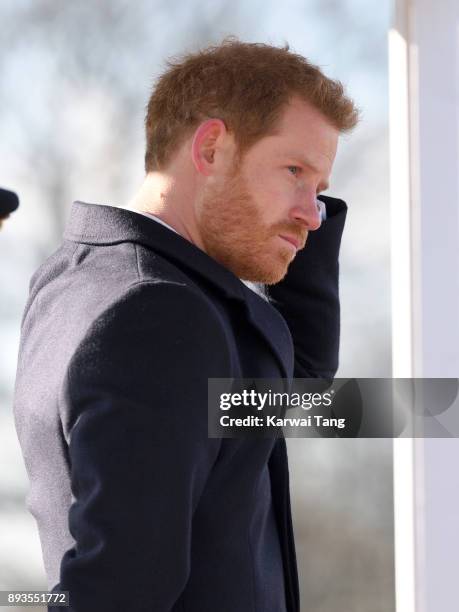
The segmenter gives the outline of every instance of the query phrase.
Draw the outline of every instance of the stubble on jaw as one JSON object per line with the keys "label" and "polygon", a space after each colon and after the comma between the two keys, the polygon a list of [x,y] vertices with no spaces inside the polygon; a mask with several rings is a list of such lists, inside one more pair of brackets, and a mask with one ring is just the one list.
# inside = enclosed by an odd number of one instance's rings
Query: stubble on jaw
{"label": "stubble on jaw", "polygon": [[199,223],[202,240],[206,253],[232,271],[235,275],[244,280],[269,284],[279,282],[285,275],[289,265],[293,259],[292,250],[288,245],[283,246],[276,237],[277,233],[274,228],[266,226],[262,219],[261,214],[247,188],[240,172],[240,165],[235,165],[230,174],[218,185],[208,185],[203,192],[199,208]]}

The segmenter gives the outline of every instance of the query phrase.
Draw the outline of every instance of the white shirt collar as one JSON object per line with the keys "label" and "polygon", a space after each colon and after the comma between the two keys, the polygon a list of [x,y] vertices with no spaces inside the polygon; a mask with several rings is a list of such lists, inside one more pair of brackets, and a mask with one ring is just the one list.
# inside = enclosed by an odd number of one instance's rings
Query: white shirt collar
{"label": "white shirt collar", "polygon": [[142,211],[135,209],[130,208],[127,210],[141,214],[159,223],[178,234],[178,232],[171,226],[158,217],[150,213],[143,211]]}

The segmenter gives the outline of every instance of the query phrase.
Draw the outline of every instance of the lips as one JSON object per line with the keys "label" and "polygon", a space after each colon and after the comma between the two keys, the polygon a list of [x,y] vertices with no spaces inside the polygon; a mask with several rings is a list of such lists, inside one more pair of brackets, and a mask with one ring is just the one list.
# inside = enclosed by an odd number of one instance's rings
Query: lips
{"label": "lips", "polygon": [[298,250],[298,249],[300,245],[300,241],[296,238],[286,235],[278,235],[282,238],[290,243]]}

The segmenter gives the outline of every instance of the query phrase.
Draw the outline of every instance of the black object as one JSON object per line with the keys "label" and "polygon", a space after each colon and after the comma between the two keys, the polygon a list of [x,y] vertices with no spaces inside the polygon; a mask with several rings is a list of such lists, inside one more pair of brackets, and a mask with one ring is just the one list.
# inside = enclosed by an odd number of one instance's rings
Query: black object
{"label": "black object", "polygon": [[16,429],[32,483],[29,509],[38,522],[49,590],[70,592],[70,608],[50,606],[48,612],[112,612],[116,609],[167,612],[252,612],[256,609],[265,612],[299,612],[299,592],[290,504],[287,454],[285,438],[221,439],[208,437],[208,378],[249,378],[334,377],[338,363],[339,315],[338,284],[338,251],[346,213],[345,202],[327,198],[327,222],[308,236],[307,247],[300,251],[281,282],[270,287],[271,304],[243,284],[233,273],[183,237],[137,212],[106,206],[74,202],[62,245],[33,275],[23,321],[14,406]]}
{"label": "black object", "polygon": [[17,209],[19,205],[19,201],[18,196],[14,192],[0,188],[0,218],[6,217]]}

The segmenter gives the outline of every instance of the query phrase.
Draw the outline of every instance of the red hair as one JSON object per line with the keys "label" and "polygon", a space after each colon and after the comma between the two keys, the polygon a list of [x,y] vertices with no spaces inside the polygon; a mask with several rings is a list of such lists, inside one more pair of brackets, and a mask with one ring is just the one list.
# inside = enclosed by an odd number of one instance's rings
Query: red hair
{"label": "red hair", "polygon": [[226,38],[219,44],[167,61],[168,69],[158,78],[148,103],[145,122],[146,130],[145,168],[147,172],[163,169],[180,146],[194,131],[201,122],[209,118],[220,118],[234,135],[241,156],[258,140],[274,131],[283,109],[294,94],[315,106],[340,132],[349,132],[358,123],[358,110],[351,99],[346,96],[341,82],[326,77],[319,68],[300,55],[290,52],[288,43],[282,48],[260,43],[244,43],[232,36]]}

